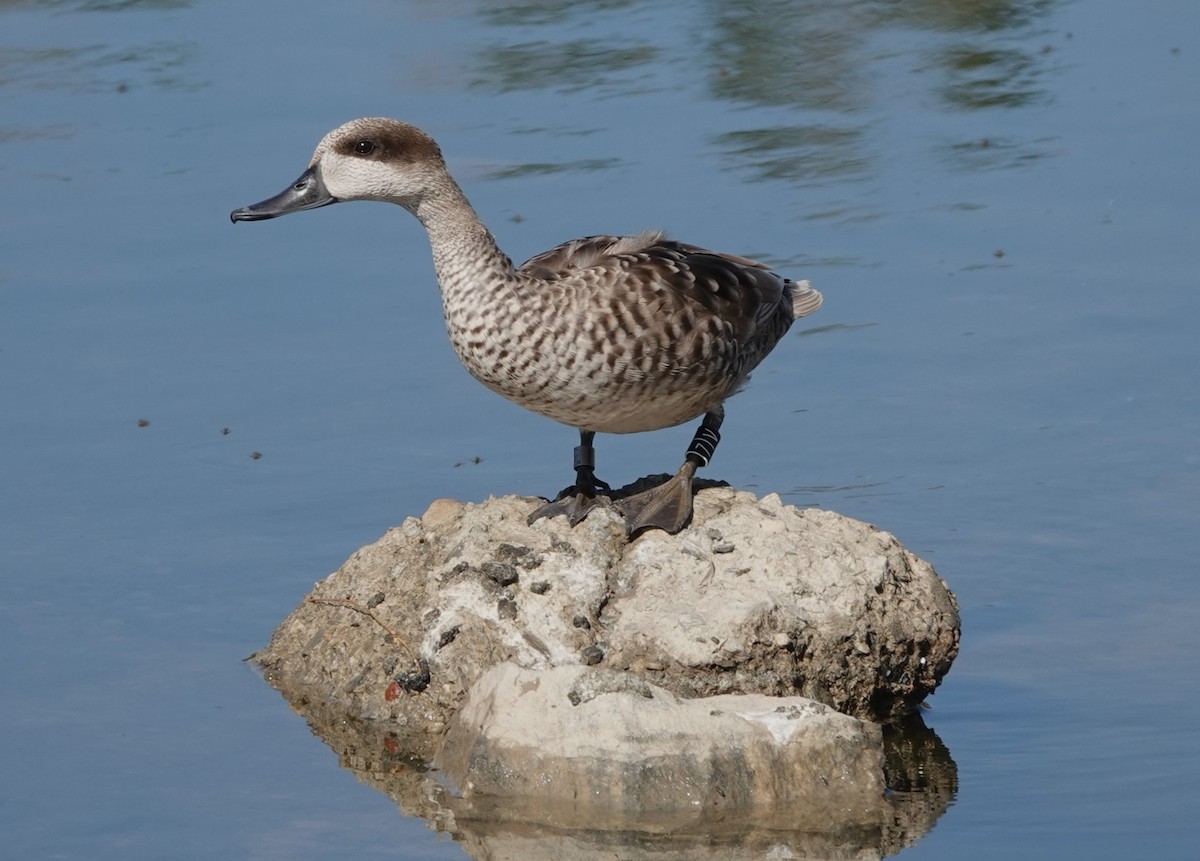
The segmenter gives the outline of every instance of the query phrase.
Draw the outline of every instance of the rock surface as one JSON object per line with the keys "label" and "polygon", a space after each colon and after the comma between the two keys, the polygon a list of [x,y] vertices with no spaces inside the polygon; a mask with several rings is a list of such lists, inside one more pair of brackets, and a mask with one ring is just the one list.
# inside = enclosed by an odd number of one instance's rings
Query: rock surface
{"label": "rock surface", "polygon": [[686,811],[698,821],[730,811],[790,810],[789,825],[798,830],[825,830],[829,822],[874,826],[885,808],[880,728],[802,697],[773,697],[759,694],[725,695],[684,700],[631,674],[597,667],[569,666],[536,672],[506,663],[484,673],[453,720],[438,765],[467,798],[502,799],[501,809],[517,797],[549,818],[592,824],[632,823]]}
{"label": "rock surface", "polygon": [[[561,518],[524,523],[536,500],[508,495],[476,505],[442,500],[355,553],[277,628],[267,649],[254,656],[275,684],[300,685],[313,695],[340,701],[352,714],[440,734],[473,683],[488,669],[507,660],[532,670],[581,664],[628,671],[683,698],[740,692],[809,697],[862,719],[885,721],[908,712],[936,688],[958,651],[959,621],[955,600],[931,566],[906,551],[892,535],[830,511],[786,507],[775,494],[762,498],[726,487],[712,487],[697,493],[693,524],[675,537],[652,531],[627,544],[618,516],[599,509],[573,529]],[[431,682],[420,693],[397,692],[396,676],[417,672],[418,659],[428,661]],[[378,622],[351,607],[312,600],[347,601],[376,615]],[[384,624],[411,648],[396,644]]]}
{"label": "rock surface", "polygon": [[876,725],[909,713],[938,685],[958,651],[959,623],[956,602],[932,568],[883,531],[831,512],[786,506],[778,499],[713,486],[697,493],[693,523],[676,537],[653,531],[627,543],[621,518],[601,508],[573,529],[561,518],[525,524],[538,500],[508,496],[473,505],[443,499],[357,552],[278,627],[267,649],[254,657],[293,704],[393,728],[416,759],[436,762],[477,816],[505,820],[505,799],[522,798],[521,820],[591,827],[653,815],[672,821],[719,812],[831,831],[849,827],[874,829],[891,817],[882,806],[883,749]]}

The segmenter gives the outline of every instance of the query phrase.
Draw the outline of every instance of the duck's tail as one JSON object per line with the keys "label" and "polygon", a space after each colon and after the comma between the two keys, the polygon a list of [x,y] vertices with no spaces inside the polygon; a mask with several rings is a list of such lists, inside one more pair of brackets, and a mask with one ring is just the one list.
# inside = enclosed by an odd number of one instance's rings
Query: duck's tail
{"label": "duck's tail", "polygon": [[808,280],[788,282],[792,292],[792,306],[794,320],[814,313],[821,307],[823,300],[822,294],[811,286]]}

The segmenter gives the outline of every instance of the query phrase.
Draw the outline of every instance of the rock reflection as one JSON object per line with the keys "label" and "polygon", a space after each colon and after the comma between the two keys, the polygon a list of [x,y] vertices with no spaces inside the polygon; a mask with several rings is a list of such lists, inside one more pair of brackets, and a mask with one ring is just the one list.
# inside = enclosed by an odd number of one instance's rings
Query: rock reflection
{"label": "rock reflection", "polygon": [[883,739],[886,777],[896,815],[893,838],[898,847],[910,845],[925,834],[954,801],[958,791],[957,767],[949,751],[936,734],[926,726],[920,714],[914,714],[904,721],[884,728]]}
{"label": "rock reflection", "polygon": [[639,821],[603,819],[576,808],[538,809],[522,803],[460,797],[426,765],[436,753],[438,736],[402,734],[397,726],[358,719],[319,697],[295,690],[282,691],[292,707],[337,755],[340,763],[362,781],[393,799],[402,814],[422,818],[433,830],[451,835],[471,858],[553,859],[561,861],[620,858],[627,859],[760,859],[764,857],[815,857],[835,859],[883,858],[900,851],[928,833],[953,801],[957,786],[956,765],[939,738],[916,716],[895,727],[885,728],[882,757],[890,791],[875,811],[847,811],[844,821],[807,822],[804,810],[781,810],[718,818],[697,809]]}

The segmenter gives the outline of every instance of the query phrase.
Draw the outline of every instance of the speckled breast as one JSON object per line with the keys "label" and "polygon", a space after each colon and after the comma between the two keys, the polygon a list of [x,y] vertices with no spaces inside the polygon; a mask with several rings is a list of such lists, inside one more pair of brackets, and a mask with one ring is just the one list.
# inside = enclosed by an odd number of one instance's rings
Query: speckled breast
{"label": "speckled breast", "polygon": [[474,304],[469,308],[446,307],[447,332],[459,358],[474,377],[489,388],[522,407],[572,427],[606,433],[629,433],[659,429],[688,421],[716,407],[739,386],[744,375],[742,355],[729,327],[712,317],[700,318],[684,309],[649,319],[630,309],[628,300],[597,306],[594,295],[581,298],[562,290],[546,291],[535,300],[525,294],[519,303]]}

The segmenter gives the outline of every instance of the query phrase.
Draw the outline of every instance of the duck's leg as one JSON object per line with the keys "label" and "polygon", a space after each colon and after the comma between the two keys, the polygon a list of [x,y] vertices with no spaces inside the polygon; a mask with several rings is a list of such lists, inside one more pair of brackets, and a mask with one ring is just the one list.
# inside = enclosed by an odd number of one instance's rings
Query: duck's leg
{"label": "duck's leg", "polygon": [[719,429],[723,421],[723,408],[719,407],[705,415],[688,448],[684,462],[672,478],[658,486],[621,500],[617,504],[625,518],[627,535],[631,538],[644,529],[657,528],[672,534],[679,532],[691,519],[693,507],[692,479],[697,468],[707,465],[720,439]]}
{"label": "duck's leg", "polygon": [[574,449],[574,468],[576,472],[576,484],[563,490],[555,500],[539,507],[527,517],[527,522],[531,524],[540,518],[566,514],[572,526],[580,523],[595,506],[608,504],[607,497],[597,496],[597,491],[611,491],[609,485],[594,476],[595,454],[592,442],[596,432],[580,430],[580,445]]}

